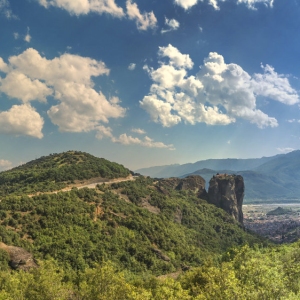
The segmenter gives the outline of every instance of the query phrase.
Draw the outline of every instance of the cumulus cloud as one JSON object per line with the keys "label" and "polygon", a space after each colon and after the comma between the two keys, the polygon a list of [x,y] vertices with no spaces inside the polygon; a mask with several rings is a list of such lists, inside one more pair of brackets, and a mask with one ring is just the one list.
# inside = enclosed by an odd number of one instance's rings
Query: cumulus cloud
{"label": "cumulus cloud", "polygon": [[6,73],[9,71],[8,65],[4,62],[2,58],[0,56],[0,71]]}
{"label": "cumulus cloud", "polygon": [[[100,126],[97,129],[97,131],[96,138],[100,139],[100,140],[104,138],[110,138],[110,140],[114,143],[118,143],[124,145],[138,145],[143,147],[152,148],[159,148],[171,150],[175,150],[174,146],[171,144],[167,145],[162,142],[156,142],[148,136],[144,136],[143,139],[137,138],[138,137],[133,137],[124,133],[117,137],[114,136],[110,127]],[[132,129],[132,132],[135,132],[141,134],[145,134],[144,130],[138,129]]]}
{"label": "cumulus cloud", "polygon": [[175,47],[174,47],[170,44],[166,47],[159,47],[159,50],[158,55],[161,57],[165,57],[169,58],[169,63],[171,66],[178,67],[182,67],[187,69],[191,69],[193,67],[193,63],[189,55],[180,53],[180,51]]}
{"label": "cumulus cloud", "polygon": [[[84,132],[93,130],[101,123],[108,123],[110,118],[118,118],[124,116],[125,110],[119,104],[119,100],[116,96],[108,99],[101,92],[94,89],[94,83],[91,78],[93,76],[108,75],[109,71],[103,62],[86,57],[69,54],[64,54],[49,60],[41,56],[36,50],[30,48],[17,56],[13,56],[9,58],[9,65],[0,58],[0,70],[6,73],[6,77],[0,79],[0,91],[4,93],[10,97],[18,99],[24,103],[28,103],[35,100],[46,102],[48,96],[52,96],[58,103],[52,106],[47,113],[52,122],[58,126],[60,131],[77,132]],[[36,134],[28,134],[30,135],[40,137]]]}
{"label": "cumulus cloud", "polygon": [[298,119],[291,119],[287,121],[290,123],[300,123],[300,120]]}
{"label": "cumulus cloud", "polygon": [[146,132],[142,129],[138,128],[135,128],[131,129],[132,132],[140,134],[145,134]]}
{"label": "cumulus cloud", "polygon": [[211,125],[226,125],[235,122],[237,118],[245,119],[261,128],[269,126],[274,127],[278,126],[277,120],[256,108],[257,96],[263,96],[288,105],[292,105],[299,102],[298,94],[290,85],[286,76],[277,74],[273,68],[267,65],[263,67],[264,73],[251,76],[237,64],[226,64],[223,56],[212,51],[205,59],[197,74],[189,76],[187,71],[193,67],[192,59],[187,54],[181,54],[177,48],[170,45],[166,47],[160,47],[158,54],[160,59],[167,58],[167,62],[160,61],[160,66],[156,69],[147,66],[143,66],[153,81],[150,91],[140,102],[140,106],[149,113],[152,120],[166,127],[172,126],[182,122],[193,124],[201,122]]}
{"label": "cumulus cloud", "polygon": [[12,162],[11,162],[7,160],[0,159],[0,171],[4,171],[12,168]]}
{"label": "cumulus cloud", "polygon": [[129,70],[132,71],[136,68],[136,64],[134,63],[130,63],[128,67]]}
{"label": "cumulus cloud", "polygon": [[157,23],[157,20],[153,12],[146,12],[142,14],[141,13],[136,3],[132,3],[132,1],[131,0],[127,0],[126,2],[127,14],[129,19],[136,21],[137,28],[140,30],[146,30],[150,28],[155,28]]}
{"label": "cumulus cloud", "polygon": [[278,74],[274,71],[274,68],[268,65],[265,66],[261,65],[262,69],[264,70],[264,74],[254,74],[254,89],[257,94],[273,99],[286,104],[291,105],[295,104],[299,102],[299,97],[296,90],[291,87],[288,79],[284,75]]}
{"label": "cumulus cloud", "polygon": [[178,30],[180,26],[180,24],[177,20],[173,19],[169,19],[165,18],[165,25],[167,25],[167,29],[162,29],[161,32],[162,34],[172,31]]}
{"label": "cumulus cloud", "polygon": [[38,0],[40,4],[46,8],[52,6],[64,9],[70,13],[76,15],[87,14],[91,12],[100,13],[98,14],[106,13],[112,15],[116,17],[122,17],[125,15],[123,9],[120,7],[118,7],[114,0]]}
{"label": "cumulus cloud", "polygon": [[43,118],[36,112],[34,108],[27,104],[23,105],[14,105],[10,110],[6,111],[0,111],[0,133],[8,134],[17,136],[22,135],[26,135],[38,138],[43,138],[42,130],[44,122]]}
{"label": "cumulus cloud", "polygon": [[38,100],[46,103],[46,97],[52,94],[52,89],[47,87],[47,85],[36,79],[32,80],[24,74],[17,71],[11,71],[4,79],[0,80],[0,91],[6,94],[10,97],[19,99],[25,102],[34,100]]}
{"label": "cumulus cloud", "polygon": [[187,10],[188,9],[193,6],[197,4],[198,2],[198,0],[174,0],[175,3],[180,6]]}
{"label": "cumulus cloud", "polygon": [[[245,4],[248,8],[252,9],[256,9],[256,4],[258,4],[260,3],[270,7],[273,7],[274,0],[237,0],[237,3],[240,4]],[[187,10],[195,5],[199,2],[203,2],[205,0],[174,0],[175,4],[176,4]],[[215,10],[219,10],[219,2],[223,2],[227,0],[208,0],[208,4],[212,6]]]}
{"label": "cumulus cloud", "polygon": [[[127,17],[131,20],[135,20],[138,30],[146,30],[150,28],[154,28],[157,24],[157,20],[153,12],[149,12],[141,13],[136,3],[132,2],[132,0],[126,0],[126,12],[120,7],[115,3],[115,0],[38,0],[39,4],[47,8],[53,6],[68,11],[72,15],[85,15],[89,13],[96,13],[101,14],[106,13],[118,18]],[[1,1],[8,1],[6,0],[0,0]]]}

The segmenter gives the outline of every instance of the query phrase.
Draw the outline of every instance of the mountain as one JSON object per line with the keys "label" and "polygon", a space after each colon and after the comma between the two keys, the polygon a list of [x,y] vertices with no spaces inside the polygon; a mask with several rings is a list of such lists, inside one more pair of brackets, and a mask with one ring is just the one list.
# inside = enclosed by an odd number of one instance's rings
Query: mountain
{"label": "mountain", "polygon": [[[244,231],[242,226],[223,210],[199,198],[199,190],[185,183],[184,191],[168,188],[161,190],[159,181],[142,176],[130,181],[98,184],[95,189],[83,188],[79,189],[75,187],[69,191],[51,190],[61,184],[65,187],[77,181],[83,181],[91,176],[115,178],[128,175],[129,170],[120,165],[80,152],[73,151],[40,158],[15,169],[0,173],[0,234],[2,242],[9,246],[21,247],[33,254],[36,259],[42,260],[53,258],[64,268],[81,271],[103,261],[111,261],[120,268],[137,274],[150,273],[157,275],[178,271],[183,266],[197,266],[208,256],[220,254],[228,248],[246,243],[262,242],[261,238]],[[51,189],[47,188],[46,184],[52,184]],[[203,185],[201,179],[198,183]]]}
{"label": "mountain", "polygon": [[[267,201],[271,202],[282,201],[292,201],[300,199],[300,151],[298,150],[285,154],[277,155],[272,157],[257,159],[242,160],[226,159],[200,161],[194,164],[179,165],[173,166],[172,176],[176,174],[182,178],[191,175],[200,175],[205,179],[207,189],[208,187],[210,178],[217,173],[224,174],[234,174],[243,176],[245,184],[245,202],[258,201]],[[170,174],[168,166],[156,173],[157,176]],[[183,172],[188,169],[191,170],[198,166],[205,166],[211,167],[200,168],[189,173]],[[137,170],[143,174],[147,174],[147,169],[143,172]]]}
{"label": "mountain", "polygon": [[220,170],[202,169],[197,171],[190,174],[186,174],[181,177],[193,175],[198,175],[204,178],[206,182],[206,187],[208,188],[210,179],[217,173],[224,174],[233,174],[240,175],[244,178],[245,188],[245,203],[256,201],[266,201],[273,202],[285,200],[292,200],[300,198],[300,188],[296,186],[292,189],[289,186],[286,181],[282,181],[274,175],[270,175],[264,174],[254,171],[240,171],[238,172],[230,170]]}
{"label": "mountain", "polygon": [[251,159],[211,159],[200,161],[193,163],[189,163],[181,165],[178,164],[145,168],[136,170],[136,172],[146,176],[154,177],[155,178],[180,177],[185,174],[189,174],[201,169],[224,170],[228,169],[234,171],[251,170],[272,160],[278,156],[274,156],[272,157],[266,157]]}
{"label": "mountain", "polygon": [[[120,165],[79,152],[72,151],[48,156],[31,162],[23,166],[0,174],[3,181],[0,188],[0,299],[6,299],[117,300],[121,299],[136,300],[164,299],[181,300],[204,299],[299,299],[299,243],[275,247],[265,240],[245,230],[234,218],[241,220],[240,212],[233,210],[230,215],[222,209],[232,209],[235,202],[241,207],[241,198],[244,188],[241,176],[230,176],[223,174],[215,177],[207,196],[204,187],[204,180],[197,176],[182,179],[176,178],[160,180],[142,176],[125,178],[129,170]],[[101,183],[94,188],[75,187],[74,183],[98,182],[99,178]],[[222,201],[213,205],[202,199],[211,195]],[[47,183],[58,189],[60,183],[65,187],[74,187],[70,190],[62,189],[54,190],[46,189]],[[28,190],[41,192],[28,195]],[[49,172],[50,178],[45,178],[45,172]],[[107,181],[104,177],[117,179]],[[223,195],[229,199],[221,199]],[[206,169],[206,175],[211,171]],[[215,206],[220,204],[221,209]]]}

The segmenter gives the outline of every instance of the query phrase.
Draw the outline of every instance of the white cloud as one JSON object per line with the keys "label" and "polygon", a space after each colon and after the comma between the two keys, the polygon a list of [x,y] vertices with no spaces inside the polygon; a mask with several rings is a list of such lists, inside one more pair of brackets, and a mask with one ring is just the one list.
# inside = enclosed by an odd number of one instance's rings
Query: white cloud
{"label": "white cloud", "polygon": [[212,52],[204,59],[204,63],[199,72],[195,75],[188,76],[188,69],[193,68],[193,63],[189,56],[181,54],[178,49],[171,45],[159,48],[159,57],[166,57],[170,60],[166,63],[160,62],[159,68],[155,69],[145,66],[144,67],[153,81],[150,91],[140,102],[140,106],[149,113],[152,120],[166,127],[172,126],[182,122],[193,124],[201,122],[211,125],[225,125],[235,122],[237,118],[245,119],[261,128],[269,126],[274,127],[278,126],[277,120],[256,108],[256,96],[262,96],[291,105],[299,102],[297,93],[291,87],[287,78],[276,73],[273,68],[268,66],[264,67],[264,74],[256,74],[252,77],[237,64],[226,64],[222,55]]}
{"label": "white cloud", "polygon": [[38,0],[40,4],[46,8],[52,6],[64,9],[70,13],[76,15],[87,14],[91,12],[95,12],[100,14],[105,13],[110,14],[116,17],[122,17],[125,15],[123,9],[117,6],[114,0]]}
{"label": "white cloud", "polygon": [[[256,9],[256,4],[258,4],[260,3],[270,7],[273,7],[274,0],[237,0],[237,3],[240,4],[246,4],[248,8],[252,9]],[[187,10],[195,5],[199,2],[203,2],[205,0],[174,0],[175,4],[176,4]],[[227,0],[208,0],[208,4],[214,7],[215,10],[219,10],[219,2],[224,2]]]}
{"label": "white cloud", "polygon": [[300,119],[291,119],[287,121],[290,123],[300,123]]}
{"label": "white cloud", "polygon": [[27,33],[24,38],[24,41],[28,42],[29,44],[30,42],[32,37],[31,36],[29,32],[30,30],[28,26],[27,31]]}
{"label": "white cloud", "polygon": [[9,71],[8,65],[4,62],[2,58],[0,56],[0,71],[6,73]]}
{"label": "white cloud", "polygon": [[4,171],[12,168],[12,162],[11,162],[7,160],[0,159],[0,171]]}
{"label": "white cloud", "polygon": [[19,39],[19,33],[15,32],[13,33],[14,39],[18,40],[16,39]]}
{"label": "white cloud", "polygon": [[277,148],[277,149],[280,153],[284,153],[285,154],[291,152],[295,150],[296,149],[288,147],[286,148]]}
{"label": "white cloud", "polygon": [[170,60],[169,64],[172,66],[180,68],[181,67],[185,68],[190,69],[193,67],[193,63],[189,55],[185,54],[181,54],[179,50],[171,45],[170,43],[167,47],[159,47],[159,51],[158,53],[160,57],[168,57]]}
{"label": "white cloud", "polygon": [[[113,143],[118,143],[124,145],[137,145],[149,148],[161,148],[171,150],[175,150],[174,146],[171,144],[167,145],[162,142],[156,142],[152,139],[147,136],[146,136],[142,139],[125,134],[127,133],[122,134],[118,137],[114,137],[112,133],[112,129],[110,127],[98,126],[97,131],[96,138],[100,139],[100,140],[106,137],[106,138],[110,138]],[[132,131],[141,134],[145,134],[144,130],[138,129],[132,129]]]}
{"label": "white cloud", "polygon": [[138,128],[135,128],[131,129],[132,132],[140,134],[146,134],[146,132],[142,129]]}
{"label": "white cloud", "polygon": [[124,116],[125,110],[119,104],[119,99],[115,97],[108,99],[101,93],[94,89],[94,84],[91,78],[93,76],[108,75],[109,71],[103,62],[86,57],[82,57],[77,55],[64,54],[51,60],[44,58],[35,50],[31,48],[16,56],[9,57],[9,65],[6,65],[0,58],[0,70],[4,70],[7,74],[5,78],[0,78],[0,91],[25,103],[30,101],[37,100],[45,102],[47,97],[51,95],[58,101],[57,105],[52,106],[48,111],[48,115],[53,123],[59,127],[60,131],[79,132],[84,132],[93,130],[101,123],[108,123],[109,118],[118,118]]}
{"label": "white cloud", "polygon": [[112,139],[114,138],[112,133],[112,129],[109,127],[101,126],[99,126],[95,129],[97,129],[96,138],[100,140],[106,137],[112,138]]}
{"label": "white cloud", "polygon": [[239,5],[241,3],[247,4],[246,5],[251,9],[255,9],[255,5],[259,3],[265,4],[267,6],[273,7],[274,0],[238,0]]}
{"label": "white cloud", "polygon": [[129,19],[137,21],[136,22],[137,28],[140,30],[146,30],[150,28],[155,28],[157,23],[157,20],[153,12],[146,12],[142,14],[140,12],[138,7],[136,3],[132,3],[132,1],[131,0],[127,0],[126,2],[127,14],[129,18]]}
{"label": "white cloud", "polygon": [[175,150],[173,144],[167,145],[161,142],[156,142],[152,139],[147,136],[146,136],[142,139],[136,138],[129,135],[129,137],[126,133],[119,135],[119,138],[115,139],[115,142],[120,143],[124,145],[129,145],[133,144],[138,145],[149,148],[162,148],[171,150]]}
{"label": "white cloud", "polygon": [[132,71],[136,68],[136,64],[134,63],[130,63],[128,67],[129,70]]}
{"label": "white cloud", "polygon": [[284,75],[280,75],[275,72],[273,67],[267,65],[262,67],[263,71],[264,69],[264,74],[254,74],[254,90],[257,95],[261,95],[286,104],[291,105],[295,104],[299,102],[299,97],[296,90],[291,87],[288,79]]}
{"label": "white cloud", "polygon": [[35,100],[39,100],[46,103],[46,97],[52,94],[52,89],[47,87],[47,85],[36,79],[32,80],[22,73],[15,71],[11,71],[4,79],[0,80],[0,91],[6,94],[10,97],[19,99],[25,102]]}
{"label": "white cloud", "polygon": [[177,20],[173,19],[169,19],[165,18],[165,26],[166,24],[168,28],[166,29],[162,29],[161,32],[162,34],[165,33],[172,31],[178,30],[180,26],[180,24]]}
{"label": "white cloud", "polygon": [[245,119],[255,124],[260,128],[268,126],[275,127],[277,126],[277,121],[256,108],[256,98],[253,87],[253,82],[251,76],[238,65],[234,64],[226,64],[223,57],[215,52],[211,52],[208,57],[204,60],[204,64],[197,76],[204,86],[204,94],[199,96],[205,96],[206,101],[215,106],[222,106],[226,111],[228,116],[232,118],[236,117]]}
{"label": "white cloud", "polygon": [[[133,3],[132,0],[126,0],[126,14],[123,9],[115,3],[115,0],[38,0],[39,4],[46,8],[52,7],[51,6],[66,10],[68,12],[72,15],[85,15],[91,13],[96,13],[101,14],[106,13],[119,18],[127,16],[131,20],[135,20],[138,30],[146,30],[150,28],[156,28],[157,20],[153,12],[149,12],[141,13],[136,3]],[[8,1],[6,0],[0,0],[1,1]]]}
{"label": "white cloud", "polygon": [[17,19],[17,16],[13,14],[11,8],[10,9],[10,4],[8,0],[0,0],[0,13],[1,13],[8,19]]}
{"label": "white cloud", "polygon": [[0,112],[0,133],[8,134],[13,135],[26,135],[38,138],[43,138],[42,130],[44,122],[41,116],[36,112],[34,108],[27,104],[23,105],[15,105],[9,110]]}
{"label": "white cloud", "polygon": [[188,9],[197,4],[198,2],[198,0],[174,0],[175,3],[180,6],[187,10]]}

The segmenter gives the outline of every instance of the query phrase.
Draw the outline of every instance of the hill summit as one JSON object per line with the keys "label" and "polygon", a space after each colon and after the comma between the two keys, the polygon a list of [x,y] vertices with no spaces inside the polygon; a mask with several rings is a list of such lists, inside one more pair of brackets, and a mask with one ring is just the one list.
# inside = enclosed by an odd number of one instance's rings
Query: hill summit
{"label": "hill summit", "polygon": [[109,161],[103,158],[98,158],[88,153],[77,151],[70,151],[57,154],[51,154],[29,162],[18,167],[0,173],[0,196],[15,193],[19,194],[24,193],[44,192],[58,190],[77,180],[86,180],[92,178],[101,178],[110,179],[123,177],[127,177],[130,173],[130,171],[122,165]]}

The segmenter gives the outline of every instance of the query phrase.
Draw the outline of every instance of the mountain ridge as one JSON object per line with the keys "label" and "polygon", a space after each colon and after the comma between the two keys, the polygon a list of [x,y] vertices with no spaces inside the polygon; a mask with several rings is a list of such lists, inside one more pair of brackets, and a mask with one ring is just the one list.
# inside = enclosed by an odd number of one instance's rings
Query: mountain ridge
{"label": "mountain ridge", "polygon": [[[212,176],[217,173],[237,174],[244,177],[246,189],[245,194],[245,202],[262,201],[274,202],[279,201],[300,201],[300,188],[299,184],[300,178],[300,150],[296,150],[286,154],[281,154],[256,161],[254,165],[252,160],[247,162],[251,164],[252,168],[248,170],[234,170],[227,168],[225,168],[232,159],[227,160],[209,160],[204,161],[207,166],[208,162],[214,161],[213,165],[219,165],[220,169],[206,168],[199,169],[189,173],[184,173],[177,176],[182,178],[191,175],[200,175],[205,179],[207,184]],[[184,169],[180,168],[177,171],[173,170],[173,174],[181,172]],[[220,164],[227,161],[227,164],[222,165]],[[201,161],[197,164],[201,166]],[[161,170],[161,175],[163,175]]]}

